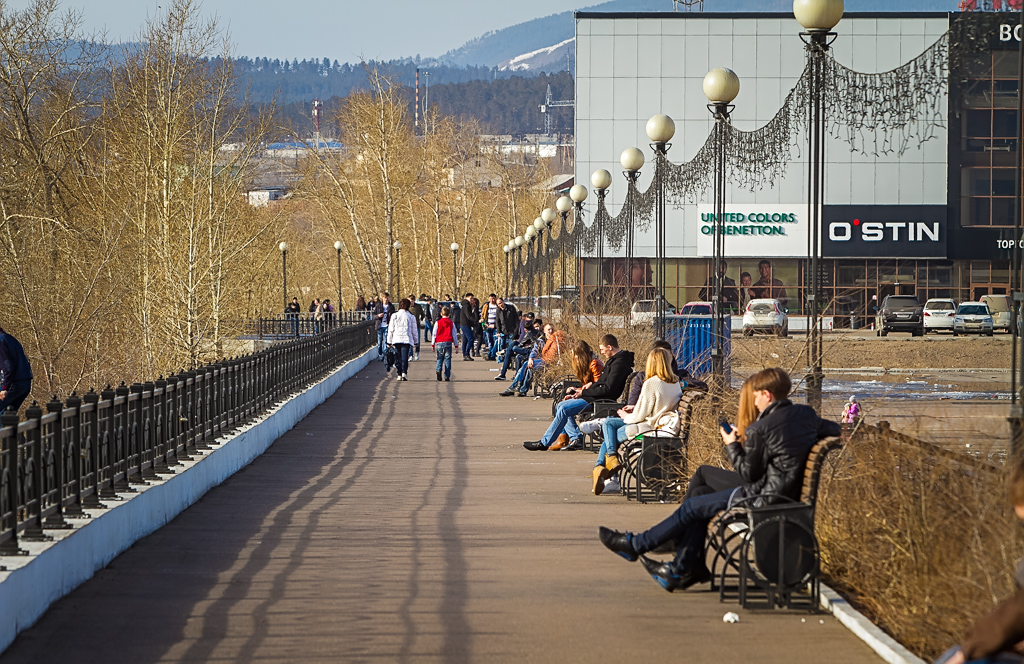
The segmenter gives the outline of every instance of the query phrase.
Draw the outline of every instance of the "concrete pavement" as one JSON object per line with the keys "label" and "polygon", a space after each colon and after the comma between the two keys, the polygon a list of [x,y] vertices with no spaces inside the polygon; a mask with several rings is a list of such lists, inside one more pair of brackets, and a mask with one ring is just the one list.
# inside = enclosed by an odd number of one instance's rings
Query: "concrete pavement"
{"label": "concrete pavement", "polygon": [[671,661],[710,662],[877,662],[879,657],[829,615],[741,612],[740,624],[723,624],[722,614],[737,609],[705,591],[667,594],[642,571],[605,550],[596,537],[598,524],[638,530],[662,519],[674,506],[627,503],[623,497],[590,495],[589,474],[595,458],[589,452],[526,452],[521,441],[538,438],[548,422],[550,402],[496,396],[507,383],[493,382],[492,363],[455,361],[453,383],[436,382],[429,351],[411,365],[408,382],[397,382],[373,362],[260,457],[159,531],[138,543],[52,609],[0,657],[0,664],[69,661],[146,664],[152,662],[611,662]]}

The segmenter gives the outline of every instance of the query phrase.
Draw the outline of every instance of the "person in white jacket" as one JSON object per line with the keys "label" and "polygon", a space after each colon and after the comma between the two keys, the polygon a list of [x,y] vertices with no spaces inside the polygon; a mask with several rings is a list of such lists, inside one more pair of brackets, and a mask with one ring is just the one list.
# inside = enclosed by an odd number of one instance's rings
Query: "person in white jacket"
{"label": "person in white jacket", "polygon": [[395,348],[397,352],[396,365],[396,378],[406,382],[410,352],[418,339],[418,326],[415,316],[409,312],[411,302],[407,299],[402,299],[399,304],[399,309],[391,318],[387,332],[387,344]]}
{"label": "person in white jacket", "polygon": [[621,464],[617,454],[619,444],[639,434],[657,430],[672,435],[678,434],[679,425],[678,406],[682,393],[679,378],[671,371],[672,355],[667,349],[655,348],[648,355],[645,368],[646,379],[643,384],[638,402],[634,407],[627,406],[617,411],[618,417],[607,417],[603,424],[603,440],[593,474],[593,491],[596,496],[602,493],[605,481]]}

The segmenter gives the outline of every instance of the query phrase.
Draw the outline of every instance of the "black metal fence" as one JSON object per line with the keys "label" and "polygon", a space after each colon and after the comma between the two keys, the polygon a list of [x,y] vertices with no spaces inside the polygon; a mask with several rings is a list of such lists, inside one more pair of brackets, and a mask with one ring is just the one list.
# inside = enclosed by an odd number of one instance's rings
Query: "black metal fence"
{"label": "black metal fence", "polygon": [[311,313],[285,314],[277,314],[269,317],[239,321],[238,326],[239,334],[242,338],[257,339],[278,339],[297,338],[317,335],[336,328],[349,326],[368,320],[369,314],[365,311],[344,311],[325,314],[319,321]]}
{"label": "black metal fence", "polygon": [[120,500],[118,494],[136,492],[133,487],[175,472],[175,468],[209,447],[219,437],[257,418],[273,405],[320,378],[345,361],[376,345],[373,324],[364,321],[348,325],[338,325],[320,334],[283,343],[263,351],[147,382],[73,395],[63,402],[53,399],[42,408],[35,401],[26,411],[26,420],[19,422],[17,413],[7,412],[0,415],[0,555],[20,555],[19,540],[47,540],[46,529],[71,529],[66,519],[88,517],[84,510],[107,507],[106,503]]}

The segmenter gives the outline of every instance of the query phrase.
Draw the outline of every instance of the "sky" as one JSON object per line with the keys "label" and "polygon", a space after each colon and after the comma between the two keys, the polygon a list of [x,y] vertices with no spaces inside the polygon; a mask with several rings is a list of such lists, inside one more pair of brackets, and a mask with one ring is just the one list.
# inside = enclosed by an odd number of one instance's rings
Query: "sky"
{"label": "sky", "polygon": [[[201,6],[204,14],[217,17],[219,26],[228,29],[237,55],[286,59],[321,58],[350,62],[373,59],[384,60],[417,56],[437,56],[487,32],[548,15],[596,3],[582,0],[517,0],[510,2],[487,0],[205,0]],[[60,0],[62,9],[81,11],[85,32],[105,31],[109,42],[130,41],[138,35],[142,24],[169,0]],[[6,0],[9,9],[24,9],[32,0]]]}

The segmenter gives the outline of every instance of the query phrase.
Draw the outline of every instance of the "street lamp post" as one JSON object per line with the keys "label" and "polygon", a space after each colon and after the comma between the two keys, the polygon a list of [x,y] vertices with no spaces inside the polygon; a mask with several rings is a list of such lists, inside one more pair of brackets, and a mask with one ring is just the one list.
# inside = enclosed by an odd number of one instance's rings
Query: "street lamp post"
{"label": "street lamp post", "polygon": [[[535,219],[533,226],[536,231],[536,244],[535,255],[540,263],[540,257],[542,253],[546,256],[546,252],[543,245],[543,237],[546,224],[542,216]],[[545,282],[546,262],[543,270],[539,270],[537,276],[537,294],[542,295],[545,293],[544,282]]]}
{"label": "street lamp post", "polygon": [[556,200],[556,208],[561,218],[561,227],[559,240],[559,244],[562,245],[562,255],[560,260],[561,266],[561,282],[560,286],[564,289],[566,285],[566,264],[564,248],[564,243],[568,213],[572,209],[573,205],[572,199],[565,195],[563,195]]}
{"label": "street lamp post", "polygon": [[459,297],[459,291],[457,277],[457,253],[459,249],[459,244],[454,242],[449,246],[453,254],[453,280],[454,296],[458,301]]}
{"label": "street lamp post", "polygon": [[396,277],[397,293],[396,300],[400,301],[402,296],[401,279],[400,256],[401,242],[396,240],[392,245],[395,251],[396,273]]}
{"label": "street lamp post", "polygon": [[[598,326],[601,327],[602,315],[605,307],[603,262],[604,254],[603,215],[595,215],[595,220],[597,224],[597,300],[599,304],[598,313]],[[604,169],[598,169],[591,174],[591,183],[595,190],[598,200],[598,210],[603,205],[608,189],[611,185],[612,179],[610,172]]]}
{"label": "street lamp post", "polygon": [[657,266],[655,278],[656,302],[656,317],[655,322],[656,336],[663,339],[665,335],[665,240],[665,169],[667,158],[667,152],[671,146],[669,142],[674,135],[675,127],[674,121],[668,116],[659,114],[652,117],[647,122],[646,131],[656,158],[654,180],[656,196],[656,258]]}
{"label": "street lamp post", "polygon": [[554,279],[551,269],[550,262],[550,247],[552,236],[550,231],[552,224],[557,217],[557,213],[552,208],[544,208],[541,213],[540,218],[542,223],[542,227],[538,229],[540,232],[541,239],[543,239],[544,231],[547,230],[548,234],[547,244],[544,245],[543,250],[545,257],[544,268],[544,276],[547,278],[549,293],[554,293],[553,283]]}
{"label": "street lamp post", "polygon": [[513,241],[516,249],[517,249],[516,255],[514,259],[518,268],[518,279],[515,285],[515,289],[519,295],[521,295],[522,287],[522,278],[521,274],[522,264],[521,254],[523,245],[526,244],[526,238],[520,234]]}
{"label": "street lamp post", "polygon": [[810,372],[806,378],[809,405],[820,413],[823,377],[822,366],[822,345],[820,287],[820,248],[821,212],[824,196],[823,186],[824,172],[824,117],[822,113],[822,85],[824,60],[831,44],[838,35],[831,31],[843,16],[843,0],[794,0],[794,16],[805,30],[799,34],[805,45],[810,67],[809,101],[810,122],[808,132],[809,156],[809,211],[810,234],[808,253],[809,272],[807,300],[809,312],[809,340],[808,349]]}
{"label": "street lamp post", "polygon": [[532,223],[526,227],[525,236],[528,244],[527,247],[528,255],[527,262],[531,264],[531,269],[528,270],[528,297],[535,297],[534,286],[534,271],[533,266],[530,262],[530,256],[531,252],[536,255],[536,249],[534,241],[537,235],[537,231]]}
{"label": "street lamp post", "polygon": [[[635,211],[632,205],[630,205],[626,240],[625,275],[626,279],[625,288],[626,316],[628,324],[629,309],[632,303],[632,259],[634,251],[633,245],[634,241]],[[620,163],[628,183],[627,193],[635,187],[645,160],[642,152],[634,146],[623,151],[620,156]]]}
{"label": "street lamp post", "polygon": [[[577,184],[570,188],[569,195],[575,212],[574,225],[582,222],[583,204],[588,196],[588,192],[587,187]],[[577,289],[581,300],[580,305],[576,310],[577,314],[577,323],[579,323],[579,315],[582,308],[583,288],[582,282],[581,259],[581,248],[579,243],[579,239],[582,234],[578,228],[574,234],[576,238],[576,244],[574,250],[575,273]]]}
{"label": "street lamp post", "polygon": [[505,255],[505,276],[504,283],[503,296],[507,297],[509,288],[509,255],[511,248],[509,244],[503,246],[503,251]]}
{"label": "street lamp post", "polygon": [[339,314],[339,319],[340,321],[340,316],[342,304],[341,289],[341,251],[344,244],[340,241],[336,241],[334,244],[337,254],[337,272],[338,294],[338,299],[337,310]]}
{"label": "street lamp post", "polygon": [[283,241],[279,243],[279,250],[281,251],[282,259],[282,274],[283,296],[284,307],[283,311],[287,311],[288,300],[287,293],[287,280],[286,259],[288,247],[288,243]]}
{"label": "street lamp post", "polygon": [[724,347],[724,323],[725,315],[723,298],[724,256],[724,236],[722,225],[724,219],[725,193],[725,149],[726,133],[733,107],[731,103],[739,93],[739,79],[731,69],[717,68],[709,72],[704,79],[703,90],[709,101],[708,108],[715,120],[715,144],[714,213],[712,228],[713,251],[712,270],[714,292],[712,305],[715,347],[712,352],[712,366],[716,391],[720,392],[724,387],[724,370],[725,366]]}

